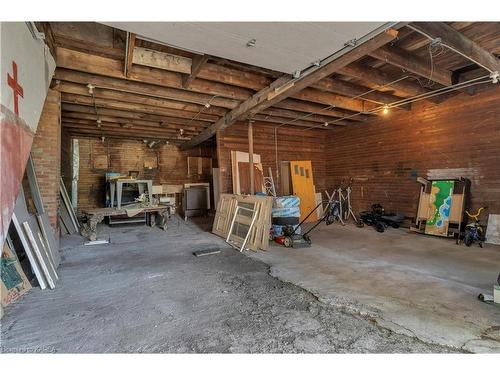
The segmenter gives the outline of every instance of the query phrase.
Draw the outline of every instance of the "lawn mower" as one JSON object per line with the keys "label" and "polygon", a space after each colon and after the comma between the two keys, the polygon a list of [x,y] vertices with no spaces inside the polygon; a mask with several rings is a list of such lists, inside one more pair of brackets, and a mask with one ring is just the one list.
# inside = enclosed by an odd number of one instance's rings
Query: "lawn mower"
{"label": "lawn mower", "polygon": [[[311,239],[309,235],[320,223],[325,222],[327,226],[338,220],[340,213],[340,205],[339,201],[329,200],[320,202],[295,228],[290,225],[286,225],[283,229],[283,236],[277,237],[274,241],[287,247],[299,248],[310,247],[312,243]],[[304,233],[302,235],[296,234],[297,230],[323,203],[327,203],[326,209],[324,209],[322,217],[309,229]]]}
{"label": "lawn mower", "polygon": [[394,228],[399,228],[400,224],[404,219],[404,215],[391,213],[386,213],[384,208],[378,203],[371,206],[371,211],[364,211],[360,213],[360,222],[369,226],[373,226],[377,232],[384,232],[386,228],[390,226]]}

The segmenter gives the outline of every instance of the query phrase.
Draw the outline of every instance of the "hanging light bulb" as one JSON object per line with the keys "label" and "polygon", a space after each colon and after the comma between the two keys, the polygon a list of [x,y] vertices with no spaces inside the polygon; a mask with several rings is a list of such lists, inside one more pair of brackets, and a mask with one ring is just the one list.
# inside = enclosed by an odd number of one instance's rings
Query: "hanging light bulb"
{"label": "hanging light bulb", "polygon": [[384,115],[388,114],[389,110],[389,107],[386,103],[383,108],[383,113]]}
{"label": "hanging light bulb", "polygon": [[326,127],[330,124],[328,122],[324,122],[324,126]]}

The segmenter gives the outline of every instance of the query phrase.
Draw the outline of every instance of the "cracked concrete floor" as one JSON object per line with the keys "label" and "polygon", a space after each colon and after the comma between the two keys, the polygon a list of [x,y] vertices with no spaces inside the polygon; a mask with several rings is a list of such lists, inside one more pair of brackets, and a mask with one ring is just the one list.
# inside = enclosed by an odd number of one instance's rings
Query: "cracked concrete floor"
{"label": "cracked concrete floor", "polygon": [[384,233],[379,233],[368,227],[360,229],[355,226],[323,225],[311,234],[313,246],[305,249],[289,249],[279,246],[272,246],[268,252],[248,253],[252,258],[262,260],[271,266],[271,275],[304,288],[318,297],[321,301],[370,316],[379,324],[396,332],[417,337],[424,341],[453,347],[474,352],[491,352],[500,353],[500,306],[486,304],[477,299],[479,293],[493,294],[493,286],[500,270],[500,246],[486,244],[485,248],[458,246],[453,240],[409,233],[404,229],[389,229]]}
{"label": "cracked concrete floor", "polygon": [[[319,301],[311,293],[269,275],[269,268],[265,263],[248,257],[228,247],[221,239],[203,231],[210,224],[207,220],[200,226],[178,220],[165,232],[155,228],[141,227],[101,227],[101,235],[110,235],[110,245],[83,246],[81,237],[75,236],[62,240],[63,261],[59,269],[60,279],[55,290],[41,291],[36,287],[23,299],[6,308],[1,324],[1,351],[6,352],[44,352],[77,353],[133,352],[205,353],[209,352],[270,353],[361,353],[454,352],[450,348],[426,343],[414,338],[381,327],[374,321]],[[192,251],[205,248],[222,248],[221,254],[195,258]]]}

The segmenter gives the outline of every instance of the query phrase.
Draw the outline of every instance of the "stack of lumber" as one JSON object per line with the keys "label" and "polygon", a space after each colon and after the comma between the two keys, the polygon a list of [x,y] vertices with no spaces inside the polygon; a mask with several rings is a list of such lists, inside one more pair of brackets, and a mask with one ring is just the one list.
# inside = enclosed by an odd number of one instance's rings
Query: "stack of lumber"
{"label": "stack of lumber", "polygon": [[60,182],[60,188],[61,202],[59,219],[60,219],[61,228],[68,234],[78,233],[80,228],[77,217],[66,189],[63,181],[61,177]]}
{"label": "stack of lumber", "polygon": [[[267,250],[269,246],[269,235],[271,223],[272,197],[264,196],[235,195],[231,194],[221,194],[218,205],[213,225],[212,233],[227,239],[235,248],[244,243],[244,239],[250,229],[248,240],[245,244],[245,249],[257,251],[258,249]],[[236,210],[238,206],[245,208],[247,212],[251,212],[252,219],[255,214],[255,219],[252,226],[248,224],[253,220],[245,220],[244,214],[238,214],[236,219],[235,217]],[[234,220],[241,217],[242,221],[235,220],[232,232],[229,233]]]}

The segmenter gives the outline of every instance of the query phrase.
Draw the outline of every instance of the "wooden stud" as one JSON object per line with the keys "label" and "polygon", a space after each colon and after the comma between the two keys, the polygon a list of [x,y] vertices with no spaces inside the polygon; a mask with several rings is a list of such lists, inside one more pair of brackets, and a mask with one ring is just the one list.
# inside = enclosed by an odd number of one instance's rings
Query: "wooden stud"
{"label": "wooden stud", "polygon": [[126,46],[126,50],[124,68],[124,76],[129,77],[133,62],[134,49],[135,47],[136,35],[133,33],[129,33],[128,31],[127,35]]}
{"label": "wooden stud", "polygon": [[182,86],[185,88],[189,88],[190,85],[192,81],[196,78],[204,64],[208,61],[208,56],[206,55],[198,55],[193,58],[191,68],[190,74],[183,76],[182,82]]}

